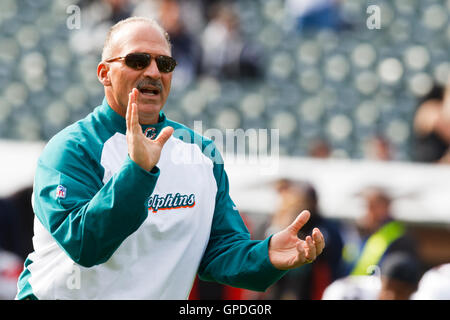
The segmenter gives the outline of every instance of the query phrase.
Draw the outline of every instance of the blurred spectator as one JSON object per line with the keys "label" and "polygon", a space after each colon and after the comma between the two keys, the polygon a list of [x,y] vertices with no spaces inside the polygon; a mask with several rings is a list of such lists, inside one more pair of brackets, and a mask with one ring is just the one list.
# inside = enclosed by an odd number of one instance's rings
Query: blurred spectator
{"label": "blurred spectator", "polygon": [[[416,258],[404,253],[391,253],[384,261],[380,269],[372,275],[349,275],[335,281],[326,288],[322,298],[324,300],[409,300],[417,288],[421,273],[421,268]],[[376,267],[372,270],[377,271]]]}
{"label": "blurred spectator", "polygon": [[23,268],[23,263],[27,255],[32,251],[33,223],[34,216],[31,204],[32,187],[28,187],[18,191],[9,197],[0,200],[0,300],[9,300],[14,299],[17,291],[17,280]]}
{"label": "blurred spectator", "polygon": [[80,3],[81,13],[81,25],[80,29],[74,29],[69,32],[71,49],[81,54],[100,54],[102,50],[106,34],[112,25],[121,20],[128,17],[132,14],[133,4],[130,0],[104,0],[98,1],[84,2]]}
{"label": "blurred spectator", "polygon": [[409,254],[414,257],[418,257],[415,247],[415,242],[412,237],[408,234],[405,226],[400,222],[393,219],[391,215],[391,198],[386,191],[376,187],[371,187],[363,190],[362,195],[366,204],[366,210],[364,215],[357,223],[357,227],[362,240],[358,256],[352,265],[351,275],[366,275],[370,273],[374,266],[380,266],[388,255],[394,252],[404,252]]}
{"label": "blurred spectator", "polygon": [[421,267],[416,258],[404,253],[392,253],[384,261],[381,267],[381,288],[378,297],[379,300],[409,300],[414,292],[417,290],[418,285],[421,275]]}
{"label": "blurred spectator", "polygon": [[325,218],[320,213],[318,202],[318,196],[315,189],[312,185],[304,182],[296,182],[284,179],[277,182],[277,190],[281,199],[281,205],[278,210],[273,216],[269,225],[266,229],[266,236],[277,232],[291,223],[301,210],[310,210],[311,216],[309,220],[298,234],[299,238],[303,238],[316,226],[321,230],[324,236],[326,244],[326,248],[318,259],[313,263],[291,271],[284,277],[271,287],[268,297],[271,299],[283,299],[316,300],[321,299],[322,294],[326,287],[333,281],[341,276],[341,256],[343,244],[338,224],[333,221]]}
{"label": "blurred spectator", "polygon": [[13,205],[9,199],[0,199],[0,247],[6,248],[10,251],[17,251],[16,243],[16,239],[14,239],[14,235],[12,231],[14,229],[16,229],[17,221],[15,217]]}
{"label": "blurred spectator", "polygon": [[440,86],[436,86],[420,102],[414,118],[414,132],[412,157],[415,161],[432,163],[441,162],[450,163],[448,154],[450,143],[450,118],[449,114],[450,104],[450,84],[446,90]]}
{"label": "blurred spectator", "polygon": [[301,1],[295,0],[287,0],[285,6],[287,16],[294,20],[294,25],[298,30],[317,29],[325,28],[338,29],[346,27],[346,24],[341,20],[339,12],[339,0],[305,0]]}
{"label": "blurred spectator", "polygon": [[177,60],[177,71],[174,75],[172,83],[172,87],[175,89],[184,89],[187,85],[193,81],[200,71],[201,63],[201,56],[202,50],[200,45],[195,37],[189,33],[181,18],[180,5],[178,1],[174,0],[166,0],[161,3],[159,10],[159,20],[162,25],[169,34],[172,45],[172,56]]}
{"label": "blurred spectator", "polygon": [[257,77],[261,75],[260,62],[263,54],[257,50],[241,36],[239,24],[239,16],[236,14],[232,5],[223,2],[218,4],[214,7],[211,20],[207,24],[201,36],[201,41],[203,52],[203,56],[202,69],[204,74],[222,78],[253,77]]}
{"label": "blurred spectator", "polygon": [[375,136],[368,140],[365,150],[365,157],[366,159],[382,161],[387,161],[392,160],[391,147],[387,139],[379,135],[375,135]]}
{"label": "blurred spectator", "polygon": [[376,300],[379,294],[381,287],[381,282],[379,277],[375,275],[370,276],[366,275],[356,275],[354,276],[351,275],[338,279],[329,285],[325,290],[322,297],[322,300]]}
{"label": "blurred spectator", "polygon": [[373,268],[374,275],[349,275],[335,281],[326,288],[322,298],[324,300],[409,300],[417,288],[421,274],[421,267],[417,259],[414,256],[401,252],[389,254],[379,269]]}
{"label": "blurred spectator", "polygon": [[33,190],[31,186],[18,191],[9,197],[4,199],[0,199],[0,247],[12,253],[25,260],[26,256],[33,251],[32,241],[33,233],[33,223],[34,215],[31,203],[31,197]]}
{"label": "blurred spectator", "polygon": [[317,138],[312,140],[308,147],[308,154],[310,157],[317,158],[326,159],[324,158],[329,158],[331,153],[330,147],[328,143],[325,139],[319,138]]}
{"label": "blurred spectator", "polygon": [[129,17],[131,13],[132,6],[129,0],[103,0],[110,9],[110,13],[108,19],[114,24],[120,21]]}
{"label": "blurred spectator", "polygon": [[413,294],[412,299],[415,300],[450,300],[450,263],[446,263],[435,267],[425,272],[420,281],[418,286],[418,290]]}
{"label": "blurred spectator", "polygon": [[17,290],[17,280],[23,268],[23,260],[16,255],[10,252],[3,250],[0,246],[0,300],[13,300],[16,294]]}

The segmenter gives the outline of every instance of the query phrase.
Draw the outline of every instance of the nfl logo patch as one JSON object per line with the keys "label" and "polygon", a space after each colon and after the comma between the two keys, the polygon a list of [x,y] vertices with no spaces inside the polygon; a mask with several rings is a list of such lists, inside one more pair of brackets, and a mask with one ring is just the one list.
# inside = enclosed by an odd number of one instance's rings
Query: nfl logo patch
{"label": "nfl logo patch", "polygon": [[152,139],[153,140],[156,136],[156,128],[152,127],[147,128],[144,132],[144,135],[148,138]]}
{"label": "nfl logo patch", "polygon": [[66,196],[66,188],[61,185],[58,185],[56,191],[56,198],[65,198]]}

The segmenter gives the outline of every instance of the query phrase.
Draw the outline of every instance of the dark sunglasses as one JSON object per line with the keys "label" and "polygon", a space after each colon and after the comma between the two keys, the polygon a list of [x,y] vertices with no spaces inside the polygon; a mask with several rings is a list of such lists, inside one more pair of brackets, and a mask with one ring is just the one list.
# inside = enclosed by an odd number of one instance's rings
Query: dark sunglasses
{"label": "dark sunglasses", "polygon": [[[140,70],[144,69],[150,65],[152,57],[152,55],[145,53],[130,53],[123,57],[118,57],[105,60],[107,62],[112,62],[124,59],[125,64],[129,67],[136,70]],[[177,64],[176,60],[169,56],[162,55],[158,55],[153,57],[156,62],[158,70],[163,73],[168,73],[172,72],[175,68]]]}

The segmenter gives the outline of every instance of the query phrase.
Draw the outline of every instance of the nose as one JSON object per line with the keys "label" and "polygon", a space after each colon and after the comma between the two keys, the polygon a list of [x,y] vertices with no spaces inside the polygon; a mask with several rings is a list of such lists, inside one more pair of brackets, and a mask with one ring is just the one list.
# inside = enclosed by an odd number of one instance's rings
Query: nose
{"label": "nose", "polygon": [[153,79],[159,79],[161,78],[161,74],[157,66],[156,61],[153,56],[149,65],[144,71],[144,76],[147,76]]}

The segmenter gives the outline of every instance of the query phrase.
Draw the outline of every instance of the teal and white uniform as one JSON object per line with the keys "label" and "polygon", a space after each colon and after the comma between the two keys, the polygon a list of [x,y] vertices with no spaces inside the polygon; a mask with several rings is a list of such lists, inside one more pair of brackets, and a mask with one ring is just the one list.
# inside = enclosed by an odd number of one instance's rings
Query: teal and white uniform
{"label": "teal and white uniform", "polygon": [[268,258],[269,238],[263,241],[250,240],[250,235],[228,193],[228,180],[221,158],[212,141],[202,137],[185,126],[170,120],[161,112],[159,124],[142,127],[145,132],[155,136],[167,125],[176,130],[163,148],[159,162],[150,172],[144,170],[128,157],[125,119],[112,110],[105,98],[103,103],[85,118],[64,129],[49,141],[38,161],[34,184],[33,205],[35,214],[33,243],[34,250],[25,261],[25,267],[18,281],[17,299],[187,299],[196,274],[202,279],[254,290],[264,290],[286,273],[273,267]]}

